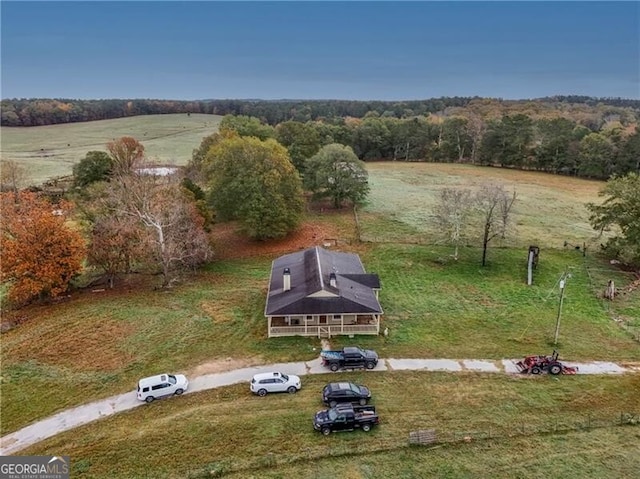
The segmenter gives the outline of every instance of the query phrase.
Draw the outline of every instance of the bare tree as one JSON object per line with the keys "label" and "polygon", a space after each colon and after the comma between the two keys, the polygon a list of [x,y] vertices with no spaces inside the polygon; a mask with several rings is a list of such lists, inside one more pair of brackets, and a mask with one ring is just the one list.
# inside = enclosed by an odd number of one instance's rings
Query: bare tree
{"label": "bare tree", "polygon": [[467,127],[472,140],[471,152],[470,155],[472,163],[476,163],[478,158],[478,153],[481,142],[483,137],[486,130],[486,124],[482,117],[475,113],[470,113],[468,119]]}
{"label": "bare tree", "polygon": [[497,236],[504,238],[509,226],[512,208],[517,196],[515,190],[512,194],[505,189],[503,185],[491,184],[486,184],[481,186],[475,197],[477,210],[481,214],[483,225],[483,245],[482,266],[486,266],[486,256],[488,243]]}
{"label": "bare tree", "polygon": [[454,252],[453,257],[457,262],[459,246],[464,236],[464,231],[468,224],[473,208],[473,199],[470,191],[465,189],[445,188],[440,193],[439,200],[434,210],[434,215],[440,231],[448,243],[454,245]]}
{"label": "bare tree", "polygon": [[1,160],[0,165],[0,191],[6,192],[10,191],[14,193],[14,197],[17,198],[18,192],[27,184],[28,177],[26,169],[14,160]]}
{"label": "bare tree", "polygon": [[180,185],[178,181],[170,176],[166,177],[153,175],[131,174],[121,178],[113,184],[112,197],[115,213],[137,219],[144,228],[143,243],[149,259],[160,267],[163,278],[163,287],[168,286],[172,279],[172,273],[180,266],[193,267],[207,260],[212,254],[204,228],[204,218],[199,214],[191,197]]}

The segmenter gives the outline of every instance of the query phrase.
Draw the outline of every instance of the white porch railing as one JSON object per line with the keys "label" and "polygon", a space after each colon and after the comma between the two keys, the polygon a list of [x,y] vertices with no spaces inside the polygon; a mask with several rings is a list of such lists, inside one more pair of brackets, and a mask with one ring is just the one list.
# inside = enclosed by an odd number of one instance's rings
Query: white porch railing
{"label": "white porch railing", "polygon": [[379,329],[377,324],[369,325],[317,325],[297,326],[272,326],[269,331],[269,337],[294,336],[311,336],[324,337],[328,336],[361,334],[362,335],[375,335],[379,334]]}

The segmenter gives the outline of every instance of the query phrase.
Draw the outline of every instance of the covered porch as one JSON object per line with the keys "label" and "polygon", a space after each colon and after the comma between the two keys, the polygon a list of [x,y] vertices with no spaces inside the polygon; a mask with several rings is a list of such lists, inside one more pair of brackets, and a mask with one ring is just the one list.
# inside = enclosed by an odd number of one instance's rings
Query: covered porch
{"label": "covered porch", "polygon": [[380,330],[380,314],[330,314],[326,315],[308,315],[268,316],[268,337],[293,336],[291,335],[321,337],[330,337],[338,335],[353,335],[357,334],[378,335]]}

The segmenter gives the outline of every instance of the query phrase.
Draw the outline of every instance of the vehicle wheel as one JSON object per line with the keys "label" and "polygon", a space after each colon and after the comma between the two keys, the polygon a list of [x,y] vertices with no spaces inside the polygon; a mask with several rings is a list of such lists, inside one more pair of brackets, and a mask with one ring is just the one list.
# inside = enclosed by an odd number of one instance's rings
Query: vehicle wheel
{"label": "vehicle wheel", "polygon": [[153,402],[155,398],[152,396],[147,396],[145,400],[148,404],[149,403]]}
{"label": "vehicle wheel", "polygon": [[371,428],[371,425],[369,424],[363,424],[362,426],[362,430],[365,432],[369,432]]}
{"label": "vehicle wheel", "polygon": [[359,403],[362,407],[363,406],[367,404],[367,399],[363,398],[362,397],[359,401]]}
{"label": "vehicle wheel", "polygon": [[296,387],[292,386],[290,386],[287,391],[288,391],[289,394],[295,394],[297,391]]}
{"label": "vehicle wheel", "polygon": [[336,406],[337,404],[337,402],[335,401],[330,401],[329,406],[332,408]]}
{"label": "vehicle wheel", "polygon": [[334,372],[336,372],[339,368],[338,364],[334,363],[333,362],[330,366],[330,370]]}
{"label": "vehicle wheel", "polygon": [[258,395],[262,397],[266,396],[267,392],[266,389],[261,389],[259,390],[258,391]]}
{"label": "vehicle wheel", "polygon": [[370,370],[375,368],[375,364],[372,362],[367,362],[365,366],[367,367],[365,368]]}
{"label": "vehicle wheel", "polygon": [[175,395],[179,395],[178,396],[183,394],[184,390],[183,392],[183,389],[178,389],[175,391]]}
{"label": "vehicle wheel", "polygon": [[549,366],[549,373],[553,375],[559,375],[562,371],[562,366],[558,363],[554,363]]}
{"label": "vehicle wheel", "polygon": [[331,430],[329,428],[325,427],[326,428],[322,428],[322,434],[326,436],[328,436],[331,432]]}
{"label": "vehicle wheel", "polygon": [[537,366],[535,366],[530,369],[531,374],[537,375],[541,374],[542,370]]}

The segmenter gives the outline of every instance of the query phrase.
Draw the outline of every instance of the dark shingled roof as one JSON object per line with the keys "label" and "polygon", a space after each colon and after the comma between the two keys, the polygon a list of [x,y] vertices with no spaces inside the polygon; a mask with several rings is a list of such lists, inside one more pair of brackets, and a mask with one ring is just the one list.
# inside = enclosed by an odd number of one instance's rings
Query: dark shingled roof
{"label": "dark shingled roof", "polygon": [[[266,316],[285,315],[338,314],[381,314],[382,310],[373,290],[381,288],[378,276],[374,274],[366,274],[358,255],[354,254],[329,251],[319,247],[314,247],[302,251],[282,256],[273,262],[265,312]],[[290,291],[283,291],[283,273],[287,267],[290,271]],[[330,281],[332,272],[336,277],[336,287],[331,286]]]}

